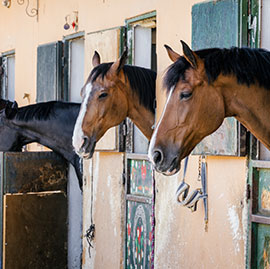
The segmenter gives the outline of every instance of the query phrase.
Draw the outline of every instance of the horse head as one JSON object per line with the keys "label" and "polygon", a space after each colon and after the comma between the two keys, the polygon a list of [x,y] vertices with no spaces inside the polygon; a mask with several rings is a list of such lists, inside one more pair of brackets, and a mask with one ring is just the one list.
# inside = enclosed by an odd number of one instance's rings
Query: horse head
{"label": "horse head", "polygon": [[17,113],[18,111],[18,105],[16,101],[12,102],[8,101],[8,102],[5,108],[4,107],[5,115],[7,118],[8,119],[13,119]]}
{"label": "horse head", "polygon": [[92,158],[96,143],[105,133],[108,129],[121,123],[126,118],[128,109],[128,103],[124,89],[126,83],[124,74],[122,69],[127,59],[127,51],[125,51],[119,59],[112,63],[100,63],[100,56],[96,51],[92,59],[93,69],[89,77],[81,91],[82,102],[79,114],[75,126],[73,136],[73,145],[77,154],[85,158]]}
{"label": "horse head", "polygon": [[22,147],[21,143],[18,140],[18,135],[17,131],[14,130],[9,127],[7,123],[10,119],[14,117],[17,112],[18,106],[16,101],[12,102],[8,100],[6,100],[0,99],[0,151],[21,151]]}
{"label": "horse head", "polygon": [[174,62],[168,69],[164,79],[164,85],[167,89],[168,95],[166,103],[161,117],[153,134],[149,148],[149,158],[153,164],[157,171],[161,172],[166,175],[172,175],[176,173],[180,170],[180,163],[182,159],[189,155],[194,148],[203,138],[216,130],[222,123],[225,116],[225,110],[223,98],[220,89],[221,85],[216,85],[209,83],[206,73],[203,59],[198,56],[196,52],[192,51],[187,44],[181,41],[183,49],[183,56],[181,56],[170,48],[169,46],[165,46],[170,59]]}

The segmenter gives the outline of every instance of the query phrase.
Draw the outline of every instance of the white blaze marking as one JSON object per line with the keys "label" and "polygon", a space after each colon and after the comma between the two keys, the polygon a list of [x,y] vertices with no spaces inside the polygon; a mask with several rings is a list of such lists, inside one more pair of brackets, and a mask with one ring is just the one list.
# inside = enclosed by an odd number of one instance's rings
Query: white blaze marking
{"label": "white blaze marking", "polygon": [[168,97],[166,101],[166,103],[163,109],[163,111],[156,128],[155,129],[151,139],[150,142],[148,153],[148,157],[150,161],[151,161],[153,165],[154,164],[153,160],[153,156],[152,155],[154,147],[156,140],[157,133],[160,125],[163,118],[168,104],[171,97],[172,93],[174,89],[174,85],[170,90],[169,96]]}
{"label": "white blaze marking", "polygon": [[81,105],[79,114],[77,118],[73,133],[72,142],[74,148],[77,153],[80,149],[83,143],[84,134],[82,128],[83,119],[84,119],[87,109],[87,104],[89,97],[90,94],[92,90],[92,84],[90,83],[86,85],[85,94],[84,100],[83,101]]}

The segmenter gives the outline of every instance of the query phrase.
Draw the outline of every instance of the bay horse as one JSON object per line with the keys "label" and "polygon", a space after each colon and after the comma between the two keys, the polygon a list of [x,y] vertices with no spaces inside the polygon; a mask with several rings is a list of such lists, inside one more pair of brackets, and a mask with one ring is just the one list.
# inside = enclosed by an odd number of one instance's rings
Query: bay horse
{"label": "bay horse", "polygon": [[185,42],[181,41],[183,49],[183,57],[166,45],[167,54],[174,63],[168,68],[164,78],[164,86],[167,90],[168,96],[163,112],[151,139],[148,155],[156,170],[166,175],[171,175],[179,172],[181,160],[190,154],[196,145],[206,136],[214,132],[222,123],[225,117],[234,117],[238,120],[258,138],[270,150],[270,52],[262,49],[239,48],[223,49],[216,48],[192,51]]}
{"label": "bay horse", "polygon": [[93,69],[81,91],[81,95],[83,99],[74,130],[73,139],[73,145],[77,154],[84,158],[91,158],[93,154],[96,144],[108,129],[121,123],[127,116],[131,119],[148,139],[150,140],[153,131],[152,128],[155,118],[155,111],[154,107],[155,97],[155,90],[156,72],[145,68],[127,65],[125,65],[127,57],[127,52],[126,50],[117,61],[108,63],[100,63],[100,56],[96,51],[92,59]]}
{"label": "bay horse", "polygon": [[66,160],[74,166],[79,183],[80,188],[82,189],[82,173],[80,167],[80,157],[74,152],[72,144],[72,138],[73,130],[78,114],[79,114],[80,104],[56,101],[39,103],[18,108],[17,103],[6,100],[0,99],[0,151],[22,151],[22,147],[27,144],[34,142],[39,143],[51,149],[61,155]]}

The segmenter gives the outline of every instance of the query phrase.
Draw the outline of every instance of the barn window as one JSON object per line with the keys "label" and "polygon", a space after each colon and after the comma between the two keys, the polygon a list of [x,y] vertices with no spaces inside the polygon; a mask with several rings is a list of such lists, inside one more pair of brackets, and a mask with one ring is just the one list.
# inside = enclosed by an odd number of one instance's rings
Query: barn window
{"label": "barn window", "polygon": [[[141,16],[126,20],[127,30],[127,45],[130,53],[129,56],[129,63],[134,65],[151,69],[156,71],[157,67],[156,46],[156,20],[155,11]],[[133,124],[129,122],[129,135],[130,137],[126,140],[130,143],[127,146],[127,151],[142,154],[146,154],[148,149],[148,142],[149,142],[139,129]]]}
{"label": "barn window", "polygon": [[15,99],[15,51],[9,51],[11,52],[4,53],[2,54],[1,83],[1,98],[8,99],[12,101],[16,100]]}
{"label": "barn window", "polygon": [[[80,32],[75,34],[64,37],[63,46],[64,50],[62,63],[63,67],[63,88],[64,100],[81,103],[80,89],[81,89],[84,83],[84,32]],[[83,219],[82,217],[83,199],[81,191],[77,183],[77,178],[75,170],[73,166],[69,163],[68,176],[68,184],[67,188],[68,196],[68,209],[69,213],[68,218],[68,268],[81,268],[82,241],[81,239],[82,229],[82,223]]]}
{"label": "barn window", "polygon": [[[138,128],[129,120],[127,121],[128,129],[128,133],[126,139],[126,151],[129,152],[126,156],[125,165],[125,176],[126,180],[125,189],[125,209],[126,214],[125,219],[125,268],[151,268],[154,261],[154,246],[153,242],[154,234],[154,196],[155,192],[154,185],[154,173],[150,164],[147,159],[148,141]],[[156,13],[152,12],[141,16],[126,20],[127,32],[127,43],[130,54],[129,57],[129,63],[134,65],[151,69],[156,71]]]}
{"label": "barn window", "polygon": [[63,100],[64,97],[62,83],[62,62],[63,46],[61,41],[50,43],[48,44],[40,45],[37,50],[37,86],[36,93],[37,91],[36,101],[38,102],[56,100]]}
{"label": "barn window", "polygon": [[84,32],[80,32],[73,35],[64,38],[64,59],[62,63],[64,67],[64,73],[63,71],[64,78],[63,83],[64,99],[73,102],[81,103],[80,90],[84,84],[84,49],[85,43],[84,36]]}
{"label": "barn window", "polygon": [[[221,48],[241,45],[241,35],[242,29],[240,29],[241,25],[239,17],[240,11],[240,5],[239,1],[233,0],[222,0],[220,1],[211,1],[195,4],[192,8],[192,48],[195,50],[206,48],[220,47]],[[220,128],[214,133],[206,138],[197,146],[193,152],[195,154],[233,156],[246,155],[245,142],[245,132],[242,131],[243,127],[233,118],[226,118]]]}

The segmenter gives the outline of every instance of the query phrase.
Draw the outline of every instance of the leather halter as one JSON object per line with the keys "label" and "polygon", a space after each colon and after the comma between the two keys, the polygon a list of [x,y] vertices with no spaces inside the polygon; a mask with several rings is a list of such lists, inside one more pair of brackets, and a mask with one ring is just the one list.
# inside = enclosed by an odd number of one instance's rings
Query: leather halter
{"label": "leather halter", "polygon": [[185,158],[183,177],[181,182],[176,192],[176,202],[182,206],[185,206],[191,209],[192,212],[195,212],[197,209],[197,204],[200,199],[203,199],[205,216],[204,218],[205,222],[205,229],[207,229],[208,217],[208,199],[207,188],[206,167],[206,163],[205,158],[203,155],[200,169],[201,181],[202,187],[194,190],[189,193],[190,185],[185,182],[187,168],[189,156]]}

